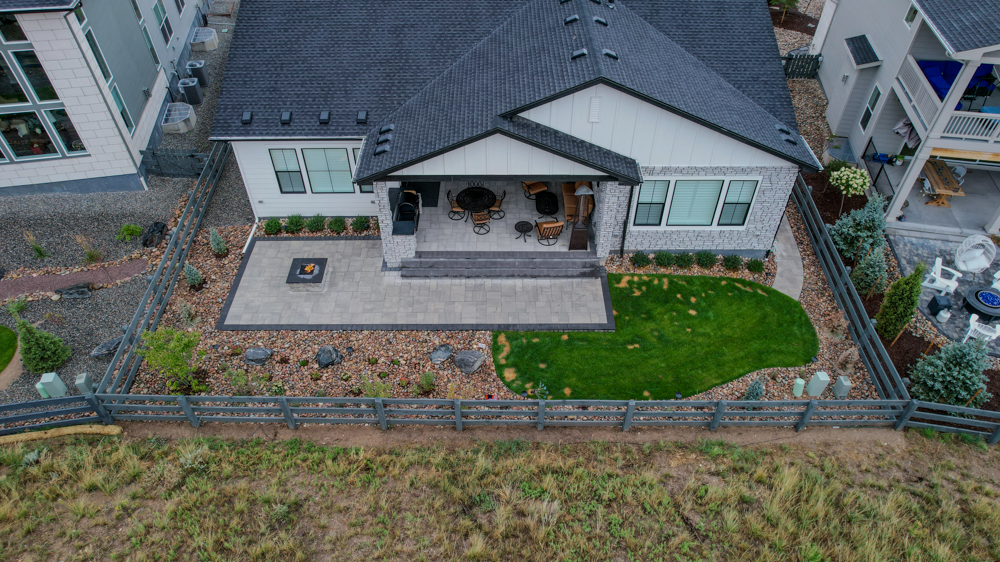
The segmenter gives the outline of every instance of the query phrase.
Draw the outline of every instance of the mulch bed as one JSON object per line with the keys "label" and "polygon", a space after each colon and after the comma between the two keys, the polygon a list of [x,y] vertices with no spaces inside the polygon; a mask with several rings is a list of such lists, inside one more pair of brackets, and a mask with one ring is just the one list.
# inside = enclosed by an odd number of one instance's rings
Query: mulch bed
{"label": "mulch bed", "polygon": [[[852,196],[844,198],[836,188],[828,184],[828,179],[825,173],[803,174],[807,185],[812,188],[811,195],[825,224],[834,224],[840,216],[854,210],[863,208],[867,202],[867,197],[863,195]],[[841,204],[843,198],[843,210],[841,213]]]}
{"label": "mulch bed", "polygon": [[772,26],[799,32],[810,35],[814,35],[819,20],[802,13],[790,10],[782,16],[782,10],[772,8],[771,11]]}

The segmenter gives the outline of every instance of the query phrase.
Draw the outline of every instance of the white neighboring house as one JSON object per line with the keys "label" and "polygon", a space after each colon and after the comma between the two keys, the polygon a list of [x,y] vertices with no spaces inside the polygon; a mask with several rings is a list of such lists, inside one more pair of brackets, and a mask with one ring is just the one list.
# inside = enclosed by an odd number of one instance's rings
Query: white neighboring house
{"label": "white neighboring house", "polygon": [[[889,231],[920,237],[960,240],[973,233],[997,234],[1000,229],[1000,12],[1000,0],[827,0],[811,50],[824,55],[819,77],[829,101],[827,119],[834,134],[848,140],[843,146],[872,174],[877,190],[891,200],[887,213]],[[956,171],[962,194],[941,199],[927,194],[923,178],[938,163]],[[894,131],[905,117],[911,125],[910,142]],[[897,165],[887,165],[882,155],[896,156]]]}

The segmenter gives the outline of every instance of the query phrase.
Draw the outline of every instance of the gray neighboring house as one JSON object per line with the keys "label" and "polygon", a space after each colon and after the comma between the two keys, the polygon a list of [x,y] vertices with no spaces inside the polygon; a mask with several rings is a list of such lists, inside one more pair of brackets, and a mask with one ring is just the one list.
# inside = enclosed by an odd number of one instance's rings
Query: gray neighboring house
{"label": "gray neighboring house", "polygon": [[[888,231],[911,236],[958,241],[971,234],[1000,233],[1000,20],[1000,0],[827,0],[810,52],[824,55],[819,78],[829,101],[827,119],[842,148],[839,153],[855,160],[872,174],[877,191],[891,200],[887,215]],[[922,176],[941,164],[955,171],[963,195],[947,197],[943,202],[927,193]]]}
{"label": "gray neighboring house", "polygon": [[159,122],[167,103],[175,99],[179,68],[183,70],[190,55],[192,33],[204,21],[202,0],[0,0],[0,196],[28,193],[144,190],[140,150],[157,146],[161,137]]}
{"label": "gray neighboring house", "polygon": [[[378,215],[386,266],[419,267],[421,260],[474,249],[476,257],[511,248],[476,238],[469,227],[449,228],[447,195],[478,181],[507,196],[504,207],[523,204],[522,182],[541,181],[560,198],[560,209],[574,205],[563,184],[590,183],[596,205],[586,224],[585,251],[600,261],[618,251],[699,251],[760,257],[770,250],[797,173],[821,168],[817,159],[799,133],[766,4],[739,0],[610,1],[606,0],[443,0],[362,3],[339,0],[243,0],[213,125],[212,139],[231,141],[256,217]],[[420,192],[420,223],[406,228],[393,212],[399,188]],[[492,226],[514,239],[511,215]]]}

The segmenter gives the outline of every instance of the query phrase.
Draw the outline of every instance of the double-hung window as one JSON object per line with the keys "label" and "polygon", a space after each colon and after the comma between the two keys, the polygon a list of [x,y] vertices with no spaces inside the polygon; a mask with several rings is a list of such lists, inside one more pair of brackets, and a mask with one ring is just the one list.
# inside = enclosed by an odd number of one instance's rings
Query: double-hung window
{"label": "double-hung window", "polygon": [[912,25],[915,20],[918,13],[916,6],[911,4],[904,18],[904,21],[908,27]]}
{"label": "double-hung window", "polygon": [[722,188],[725,180],[676,180],[666,224],[670,226],[712,226]]}
{"label": "double-hung window", "polygon": [[634,225],[639,226],[657,226],[661,225],[667,195],[670,183],[669,181],[648,181],[641,184],[639,191],[638,201],[634,221]]}
{"label": "double-hung window", "polygon": [[877,85],[876,85],[873,90],[867,103],[862,117],[860,123],[861,129],[864,131],[867,127],[873,115],[874,110],[880,98],[881,93]]}
{"label": "double-hung window", "polygon": [[302,148],[302,154],[309,180],[312,193],[351,193],[355,192],[346,148]]}
{"label": "double-hung window", "polygon": [[161,0],[156,0],[153,6],[153,11],[155,16],[165,43],[169,44],[173,31],[163,4]]}
{"label": "double-hung window", "polygon": [[270,155],[281,193],[304,193],[306,192],[295,149],[270,149]]}
{"label": "double-hung window", "polygon": [[176,8],[177,8],[178,14],[182,14],[185,6],[185,0],[174,0]]}
{"label": "double-hung window", "polygon": [[112,97],[123,120],[130,134],[134,132],[134,123],[126,106],[122,98],[117,85],[114,85],[111,90]]}
{"label": "double-hung window", "polygon": [[744,226],[754,197],[758,182],[754,180],[734,180],[730,182],[718,221],[718,226]]}
{"label": "double-hung window", "polygon": [[92,29],[88,29],[85,34],[86,39],[96,60],[102,74],[107,82],[110,82],[112,78],[112,74],[109,67],[97,42],[96,38]]}
{"label": "double-hung window", "polygon": [[739,227],[746,226],[759,184],[759,179],[691,178],[645,181],[640,185],[636,201],[632,226],[668,228]]}

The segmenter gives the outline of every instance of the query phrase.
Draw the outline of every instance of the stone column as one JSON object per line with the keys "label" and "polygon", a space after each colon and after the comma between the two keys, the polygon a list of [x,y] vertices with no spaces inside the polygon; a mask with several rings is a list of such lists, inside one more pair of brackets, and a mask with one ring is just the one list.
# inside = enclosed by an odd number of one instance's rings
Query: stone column
{"label": "stone column", "polygon": [[629,202],[630,186],[622,185],[616,182],[600,182],[595,189],[594,228],[597,255],[603,265],[610,253],[618,251],[621,246],[623,228]]}
{"label": "stone column", "polygon": [[415,235],[392,236],[392,216],[388,192],[389,182],[374,182],[374,188],[378,209],[378,217],[382,242],[383,257],[388,267],[400,267],[402,259],[415,257],[416,244]]}

